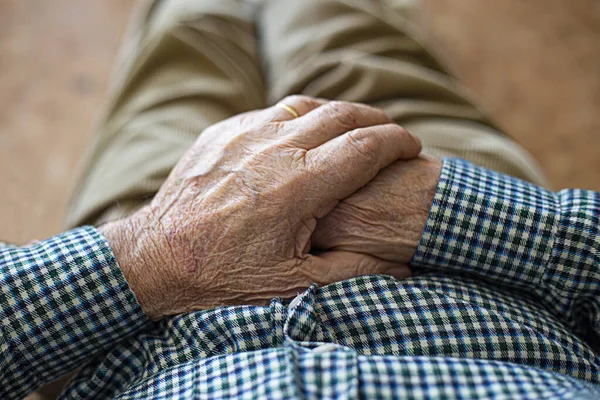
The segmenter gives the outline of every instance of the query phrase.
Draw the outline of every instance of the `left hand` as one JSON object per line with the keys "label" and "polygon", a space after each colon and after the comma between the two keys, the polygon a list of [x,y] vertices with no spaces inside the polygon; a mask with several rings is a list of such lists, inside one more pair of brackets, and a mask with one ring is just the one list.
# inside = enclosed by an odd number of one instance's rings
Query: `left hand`
{"label": "left hand", "polygon": [[408,161],[398,161],[383,169],[371,182],[349,197],[341,201],[331,213],[319,221],[312,239],[313,248],[328,250],[341,250],[366,254],[405,265],[411,261],[415,254],[421,238],[437,186],[442,166],[441,161],[423,157]]}

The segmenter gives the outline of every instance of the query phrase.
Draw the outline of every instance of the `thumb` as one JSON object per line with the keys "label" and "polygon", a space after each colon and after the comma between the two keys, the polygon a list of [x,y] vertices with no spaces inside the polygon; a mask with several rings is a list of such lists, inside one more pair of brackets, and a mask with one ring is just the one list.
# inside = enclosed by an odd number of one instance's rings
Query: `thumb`
{"label": "thumb", "polygon": [[315,282],[321,285],[328,284],[360,276],[374,274],[379,274],[390,275],[398,279],[408,278],[411,274],[410,269],[406,266],[363,254],[344,251],[331,251],[316,255],[310,255],[305,258],[301,266],[301,269],[306,278],[311,282]]}

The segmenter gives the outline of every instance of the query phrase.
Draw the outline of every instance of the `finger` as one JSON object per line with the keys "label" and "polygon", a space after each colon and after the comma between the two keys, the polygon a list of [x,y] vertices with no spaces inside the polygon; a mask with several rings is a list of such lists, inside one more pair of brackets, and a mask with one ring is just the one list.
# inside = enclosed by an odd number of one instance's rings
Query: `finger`
{"label": "finger", "polygon": [[356,129],[334,139],[306,153],[305,160],[308,169],[320,179],[311,180],[310,185],[304,189],[311,193],[316,202],[315,217],[320,218],[327,214],[330,210],[324,210],[323,207],[328,207],[336,201],[347,197],[372,180],[379,171],[396,160],[405,160],[412,159],[418,156],[421,150],[421,144],[420,140],[401,127],[395,124],[388,124]]}
{"label": "finger", "polygon": [[[380,227],[381,223],[374,222],[371,218],[368,222],[357,220],[350,216],[345,219],[337,213],[339,206],[324,218],[320,220],[311,238],[309,247],[314,251],[342,251],[362,253],[366,253],[384,260],[404,264],[410,263],[416,250],[416,246],[407,244],[410,240],[395,232],[391,232]],[[331,218],[332,214],[336,217]]]}
{"label": "finger", "polygon": [[293,96],[288,96],[277,103],[278,104],[264,110],[264,119],[271,121],[289,121],[298,118],[327,103],[327,100],[315,98],[307,96],[297,95],[291,95]]}
{"label": "finger", "polygon": [[309,150],[318,146],[340,135],[352,130],[359,128],[390,123],[391,121],[387,115],[381,110],[363,104],[335,101],[331,101],[309,112],[305,115],[301,117],[288,122],[286,129],[287,134],[286,139],[293,146]]}
{"label": "finger", "polygon": [[383,260],[364,254],[342,251],[332,251],[317,255],[310,255],[306,258],[301,266],[301,272],[308,281],[324,285],[360,276],[377,274],[390,275],[398,279],[408,278],[411,274],[410,268],[406,266]]}

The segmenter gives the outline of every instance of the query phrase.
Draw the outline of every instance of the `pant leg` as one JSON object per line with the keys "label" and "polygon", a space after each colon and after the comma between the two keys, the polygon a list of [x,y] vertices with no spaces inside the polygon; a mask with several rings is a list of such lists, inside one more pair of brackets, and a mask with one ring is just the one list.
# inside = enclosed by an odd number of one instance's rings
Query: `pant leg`
{"label": "pant leg", "polygon": [[68,226],[74,226],[86,223],[97,223],[127,215],[149,200],[156,192],[178,160],[205,128],[232,115],[265,106],[265,91],[257,55],[252,15],[243,2],[236,0],[156,0],[140,4],[111,81],[109,102],[105,114],[98,125],[82,176],[68,210]]}
{"label": "pant leg", "polygon": [[319,97],[368,103],[382,108],[397,122],[419,136],[424,144],[424,153],[433,156],[457,156],[486,167],[542,185],[546,185],[546,179],[533,159],[523,148],[498,130],[474,104],[459,83],[448,74],[419,38],[418,31],[410,19],[410,7],[417,1],[395,0],[267,0],[258,22],[258,27],[268,86],[268,101],[272,103],[289,94],[298,93]]}

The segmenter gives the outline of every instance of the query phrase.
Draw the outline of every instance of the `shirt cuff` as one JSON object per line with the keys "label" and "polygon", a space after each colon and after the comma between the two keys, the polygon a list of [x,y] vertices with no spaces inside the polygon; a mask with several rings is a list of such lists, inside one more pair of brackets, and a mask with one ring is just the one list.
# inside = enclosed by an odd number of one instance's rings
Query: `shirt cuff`
{"label": "shirt cuff", "polygon": [[438,271],[465,273],[513,287],[522,288],[539,287],[544,279],[544,270],[551,256],[560,216],[558,199],[554,193],[517,179],[479,167],[460,159],[444,159],[442,173],[419,246],[411,265],[418,267],[434,268]]}
{"label": "shirt cuff", "polygon": [[121,271],[106,239],[93,227],[78,228],[26,247],[5,248],[0,250],[0,326],[4,341],[8,346],[10,360],[5,365],[10,371],[4,371],[2,375],[9,387],[18,392],[56,378],[114,345],[114,343],[141,329],[150,322],[143,312]]}

